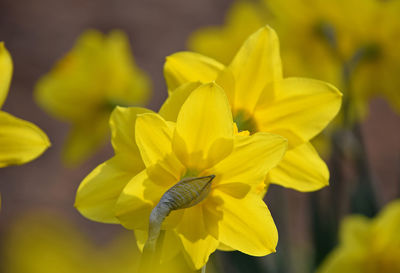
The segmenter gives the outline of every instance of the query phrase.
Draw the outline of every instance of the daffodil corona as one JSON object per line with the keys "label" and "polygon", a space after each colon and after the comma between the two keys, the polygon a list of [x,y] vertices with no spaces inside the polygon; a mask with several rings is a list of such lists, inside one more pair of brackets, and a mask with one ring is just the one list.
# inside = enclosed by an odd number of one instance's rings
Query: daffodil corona
{"label": "daffodil corona", "polygon": [[[162,197],[180,182],[208,177],[206,191],[202,192],[200,197],[190,203],[184,203],[176,210],[171,211],[162,224],[163,242],[161,249],[161,262],[167,260],[181,252],[193,269],[199,269],[207,262],[209,255],[217,249],[235,249],[251,255],[260,256],[274,252],[277,242],[277,231],[268,209],[256,190],[264,180],[267,172],[279,162],[285,153],[287,142],[282,136],[262,132],[249,135],[236,133],[228,100],[223,90],[215,82],[203,85],[185,85],[191,93],[177,112],[176,122],[168,121],[161,115],[150,112],[139,114],[138,109],[132,108],[125,109],[117,108],[112,115],[120,115],[119,129],[113,135],[113,142],[116,156],[133,151],[130,156],[137,159],[137,150],[143,162],[143,169],[124,181],[124,185],[115,186],[112,177],[117,177],[118,173],[109,168],[102,167],[93,171],[83,182],[78,190],[76,204],[81,213],[93,219],[108,220],[117,220],[128,229],[134,229],[140,241],[146,241],[151,211],[156,207]],[[115,211],[115,216],[105,219],[100,205],[95,203],[96,198],[100,200],[114,200],[106,206],[109,213]],[[131,165],[134,161],[124,160],[118,168],[123,169],[122,164]],[[111,126],[116,119],[111,117]],[[182,190],[177,188],[178,197]],[[176,109],[170,108],[171,112]]]}
{"label": "daffodil corona", "polygon": [[67,164],[77,164],[89,157],[98,147],[104,143],[108,134],[108,122],[110,114],[116,105],[129,106],[143,105],[148,99],[150,85],[147,75],[135,65],[131,54],[127,37],[120,31],[112,31],[108,36],[93,30],[82,33],[74,48],[61,59],[49,74],[44,76],[38,81],[35,92],[37,102],[47,112],[51,115],[70,124],[71,130],[64,147],[63,158]]}
{"label": "daffodil corona", "polygon": [[309,142],[315,136],[322,131],[338,112],[341,102],[341,93],[333,86],[325,82],[304,78],[283,78],[279,48],[279,42],[275,31],[266,25],[254,33],[245,41],[229,65],[225,66],[217,61],[202,55],[190,52],[180,52],[167,57],[164,72],[170,95],[160,112],[165,114],[170,121],[176,119],[176,111],[170,108],[178,109],[190,92],[187,88],[177,88],[184,84],[197,81],[204,82],[215,81],[223,87],[228,97],[232,111],[233,118],[238,127],[239,131],[247,131],[253,134],[257,132],[268,132],[278,134],[288,139],[289,149],[282,161],[278,166],[270,171],[267,181],[301,191],[313,191],[328,185],[329,173],[325,164]]}

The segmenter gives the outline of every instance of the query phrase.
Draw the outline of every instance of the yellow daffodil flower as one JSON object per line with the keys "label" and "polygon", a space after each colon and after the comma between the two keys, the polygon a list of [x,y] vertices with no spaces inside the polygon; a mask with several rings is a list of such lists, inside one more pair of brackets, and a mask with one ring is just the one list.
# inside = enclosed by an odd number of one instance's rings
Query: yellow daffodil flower
{"label": "yellow daffodil flower", "polygon": [[84,160],[92,154],[97,148],[104,143],[108,134],[108,121],[111,111],[118,105],[128,106],[140,105],[146,102],[149,94],[150,85],[147,75],[135,65],[130,50],[128,39],[122,31],[113,31],[108,35],[104,35],[97,31],[91,30],[82,34],[75,46],[69,53],[58,62],[51,72],[41,78],[37,84],[35,92],[37,102],[48,113],[58,119],[68,122],[72,127],[64,147],[63,158],[67,164],[75,164]]}
{"label": "yellow daffodil flower", "polygon": [[215,176],[208,193],[201,202],[189,208],[172,211],[163,224],[162,229],[165,233],[161,254],[161,262],[168,260],[182,252],[193,269],[199,269],[206,263],[210,254],[218,248],[235,249],[251,255],[259,256],[266,255],[274,251],[277,243],[277,231],[267,207],[258,194],[250,189],[258,187],[269,170],[280,161],[286,149],[286,140],[280,136],[262,132],[247,136],[243,134],[235,134],[231,111],[224,91],[216,83],[202,84],[188,84],[183,92],[191,93],[177,112],[176,122],[166,121],[163,117],[177,109],[166,106],[160,115],[138,108],[116,108],[111,117],[112,141],[116,156],[99,166],[83,181],[78,190],[75,205],[82,214],[91,219],[106,222],[119,222],[127,228],[134,230],[140,242],[146,241],[150,213],[165,193],[179,181],[186,177]]}
{"label": "yellow daffodil flower", "polygon": [[[102,242],[98,244],[89,239],[87,235],[71,223],[54,212],[42,211],[36,211],[25,214],[12,224],[6,233],[2,242],[2,269],[8,273],[52,273],[56,272],[61,273],[119,273],[134,272],[140,257],[140,253],[135,245],[134,235],[130,233],[123,233],[118,235],[107,243]],[[171,263],[160,271],[151,271],[155,273],[187,273],[192,272],[188,267],[184,268],[185,263],[177,264]]]}
{"label": "yellow daffodil flower", "polygon": [[[0,111],[0,167],[5,167],[11,165],[19,165],[30,161],[38,157],[50,146],[49,140],[45,133],[35,125],[29,122],[13,116],[3,111]],[[13,65],[11,57],[9,53],[5,47],[3,42],[0,42],[0,109],[2,106],[7,96],[12,76]]]}
{"label": "yellow daffodil flower", "polygon": [[334,84],[342,89],[349,100],[346,118],[351,123],[366,115],[368,102],[372,97],[381,96],[386,97],[395,110],[400,111],[400,96],[397,89],[400,84],[398,74],[400,70],[400,55],[397,50],[400,45],[400,23],[398,16],[400,9],[399,1],[359,0],[343,0],[335,1],[313,0],[306,1],[300,0],[261,0],[257,1],[236,1],[228,12],[226,22],[222,27],[209,27],[196,31],[189,39],[188,45],[191,50],[211,57],[225,64],[230,62],[240,44],[246,39],[247,35],[266,24],[270,24],[278,31],[282,45],[282,56],[285,67],[285,76],[301,76],[317,78]]}
{"label": "yellow daffodil flower", "polygon": [[360,215],[348,216],[342,223],[340,230],[340,241],[338,246],[327,258],[317,272],[320,273],[334,273],[338,272],[345,273],[378,273],[395,273],[400,272],[400,232],[400,200],[396,200],[386,206],[380,214],[375,219],[370,219]]}
{"label": "yellow daffodil flower", "polygon": [[258,30],[245,41],[230,64],[226,66],[208,57],[193,52],[180,52],[167,57],[164,69],[166,81],[171,94],[160,112],[168,116],[167,120],[174,120],[177,110],[190,92],[185,89],[177,88],[183,84],[196,81],[207,82],[215,80],[224,88],[230,103],[234,120],[238,127],[239,131],[248,131],[252,134],[258,132],[269,132],[281,135],[288,139],[289,148],[283,159],[278,166],[269,172],[268,178],[270,182],[301,191],[313,191],[328,185],[329,173],[325,164],[309,142],[315,136],[322,131],[338,112],[341,102],[341,93],[333,86],[325,82],[304,78],[283,78],[282,72],[278,38],[274,30],[267,26]]}

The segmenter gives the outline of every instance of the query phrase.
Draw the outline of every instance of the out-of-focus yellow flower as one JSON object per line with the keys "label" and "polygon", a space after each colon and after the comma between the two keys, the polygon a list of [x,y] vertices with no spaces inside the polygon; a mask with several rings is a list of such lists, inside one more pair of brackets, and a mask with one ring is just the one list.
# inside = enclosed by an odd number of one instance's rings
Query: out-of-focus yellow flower
{"label": "out-of-focus yellow flower", "polygon": [[[132,233],[121,233],[105,245],[105,242],[95,243],[86,235],[70,222],[62,218],[54,212],[44,211],[35,211],[22,216],[10,226],[2,241],[1,249],[2,256],[0,257],[2,268],[6,273],[52,273],[56,272],[63,273],[123,273],[134,272],[140,259],[140,252],[136,246],[134,237]],[[187,273],[192,272],[181,258],[181,260],[175,259],[162,268],[151,272],[157,273]]]}
{"label": "out-of-focus yellow flower", "polygon": [[[41,155],[50,145],[49,139],[43,131],[33,124],[29,122],[13,116],[3,111],[0,111],[0,167],[23,164],[32,160]],[[5,47],[3,42],[0,42],[0,109],[2,106],[7,96],[12,76],[13,65],[11,57],[9,53]]]}
{"label": "out-of-focus yellow flower", "polygon": [[347,118],[352,122],[366,114],[367,110],[367,101],[374,96],[383,96],[400,112],[400,94],[397,89],[400,84],[398,75],[400,68],[400,55],[397,49],[400,47],[400,23],[398,16],[400,9],[399,1],[359,0],[343,0],[335,1],[313,0],[261,0],[259,1],[237,1],[229,11],[225,25],[221,27],[208,27],[195,32],[189,39],[189,48],[195,51],[212,57],[226,64],[229,63],[240,43],[246,39],[246,34],[250,33],[265,24],[270,24],[278,31],[282,45],[282,56],[285,67],[285,76],[303,76],[317,78],[334,84],[343,90],[349,102]]}
{"label": "out-of-focus yellow flower", "polygon": [[[177,113],[176,122],[167,121],[161,116],[154,113],[145,113],[143,109],[131,108],[117,108],[110,119],[113,128],[112,140],[116,156],[93,171],[81,184],[77,193],[76,206],[82,214],[91,219],[108,222],[115,222],[114,212],[121,224],[130,229],[134,229],[140,241],[146,241],[150,213],[165,192],[184,177],[200,177],[210,175],[215,175],[210,191],[203,201],[193,207],[173,211],[166,219],[162,227],[165,232],[161,254],[161,262],[167,261],[182,251],[193,268],[200,269],[207,261],[209,256],[221,243],[231,249],[236,249],[248,254],[257,256],[266,255],[274,251],[277,243],[277,231],[267,207],[258,194],[250,191],[263,181],[267,172],[281,160],[286,148],[286,139],[276,135],[265,133],[259,133],[249,136],[235,134],[229,103],[223,90],[214,83],[204,85],[190,84],[185,86],[191,93]],[[141,172],[136,175],[132,168],[142,167]],[[119,155],[122,160],[117,162]],[[164,114],[169,111],[164,108]],[[122,192],[116,202],[122,187]],[[141,158],[144,163],[138,162]]]}
{"label": "out-of-focus yellow flower", "polygon": [[[290,148],[278,166],[269,172],[268,178],[270,182],[301,191],[313,191],[328,185],[329,173],[325,164],[309,142],[315,136],[322,131],[338,112],[341,102],[341,93],[333,86],[325,82],[303,78],[283,78],[279,48],[279,42],[274,30],[268,27],[263,27],[250,36],[243,44],[228,67],[212,59],[196,53],[186,52],[180,52],[167,57],[164,69],[165,78],[171,94],[165,105],[173,109],[178,109],[189,93],[176,88],[183,84],[196,81],[207,82],[215,80],[223,87],[229,99],[234,120],[238,127],[239,131],[260,132],[269,132],[281,135],[288,139]],[[172,120],[177,111],[170,111],[163,115],[169,115],[168,120]]]}
{"label": "out-of-focus yellow flower", "polygon": [[2,269],[8,273],[52,273],[56,272],[63,273],[96,273],[100,272],[105,273],[120,273],[133,272],[139,256],[139,252],[135,246],[135,241],[132,234],[122,234],[112,241],[106,244],[97,245],[89,239],[73,225],[69,222],[53,212],[38,211],[23,216],[10,226],[8,231],[2,241]]}
{"label": "out-of-focus yellow flower", "polygon": [[194,32],[190,37],[188,41],[188,48],[194,51],[210,57],[224,64],[229,64],[245,40],[255,31],[267,23],[267,12],[263,6],[259,5],[254,1],[236,1],[231,7],[226,16],[226,21],[224,27],[213,26],[203,28]]}
{"label": "out-of-focus yellow flower", "polygon": [[149,95],[150,85],[147,75],[135,65],[130,49],[127,37],[120,31],[113,31],[108,35],[104,35],[97,31],[91,30],[82,34],[75,46],[67,55],[60,60],[50,73],[42,77],[37,84],[35,92],[36,100],[45,111],[56,118],[70,123],[71,129],[64,148],[63,158],[67,164],[75,164],[81,162],[93,153],[100,145],[104,144],[108,133],[108,120],[111,112],[116,105],[131,106],[144,104],[147,100]]}
{"label": "out-of-focus yellow flower", "polygon": [[400,272],[400,209],[400,200],[396,200],[386,206],[382,212],[375,219],[370,219],[360,215],[350,216],[343,221],[340,230],[340,240],[339,245],[327,258],[317,272],[320,273],[335,273],[339,272],[344,273],[396,273]]}

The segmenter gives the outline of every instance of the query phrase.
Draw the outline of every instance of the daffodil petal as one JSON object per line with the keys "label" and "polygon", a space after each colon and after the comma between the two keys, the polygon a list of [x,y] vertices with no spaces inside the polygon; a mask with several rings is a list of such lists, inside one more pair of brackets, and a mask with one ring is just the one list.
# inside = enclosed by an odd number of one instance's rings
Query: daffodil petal
{"label": "daffodil petal", "polygon": [[276,227],[268,209],[262,198],[255,194],[250,193],[244,199],[236,199],[225,193],[219,192],[218,194],[223,201],[223,219],[218,222],[219,232],[219,241],[223,244],[229,247],[240,251],[249,255],[258,256],[263,256],[274,252],[278,241],[278,235]]}
{"label": "daffodil petal", "polygon": [[115,213],[121,224],[128,229],[141,229],[146,230],[148,226],[149,218],[151,211],[155,206],[165,191],[165,189],[152,183],[152,181],[148,178],[146,170],[144,170],[133,178],[128,183],[123,190],[117,201],[115,209]]}
{"label": "daffodil petal", "polygon": [[240,47],[245,39],[252,33],[264,25],[268,19],[264,12],[265,11],[259,2],[245,1],[234,1],[227,12],[224,26],[214,26],[202,28],[193,32],[189,38],[187,47],[194,51],[214,58],[225,64],[229,64],[237,51]]}
{"label": "daffodil petal", "polygon": [[7,96],[12,76],[13,66],[13,64],[11,56],[7,50],[4,45],[4,42],[0,42],[0,108],[1,108]]}
{"label": "daffodil petal", "polygon": [[[109,223],[117,223],[119,222],[114,213],[117,200],[123,189],[134,176],[141,171],[144,167],[139,156],[134,162],[129,158],[124,157],[124,155],[116,155],[111,159],[101,164],[92,171],[81,183],[77,191],[75,205],[79,212],[87,218],[95,221]],[[132,166],[131,170],[123,168],[125,160],[128,160]],[[138,168],[138,166],[143,166],[142,168]]]}
{"label": "daffodil petal", "polygon": [[184,214],[181,221],[177,227],[177,231],[182,244],[185,251],[184,252],[185,257],[189,264],[196,269],[199,269],[204,266],[207,262],[209,257],[216,249],[219,243],[215,238],[208,234],[205,223],[206,220],[203,215],[203,211],[201,206],[195,206],[191,208],[185,209]]}
{"label": "daffodil petal", "polygon": [[191,52],[178,52],[167,57],[164,67],[164,75],[169,91],[173,91],[181,85],[188,82],[194,82],[199,81],[203,83],[214,81],[217,77],[220,71],[224,70],[224,65],[212,59],[197,53]]}
{"label": "daffodil petal", "polygon": [[135,141],[135,127],[137,116],[144,113],[152,113],[152,111],[144,108],[136,107],[121,107],[117,106],[113,111],[110,116],[111,138],[111,142],[113,147],[116,154],[124,154],[136,157],[141,155]]}
{"label": "daffodil petal", "polygon": [[234,251],[236,250],[224,244],[220,243],[218,247],[218,250],[225,251]]}
{"label": "daffodil petal", "polygon": [[277,84],[277,98],[266,107],[259,109],[255,112],[255,117],[260,131],[266,131],[278,134],[287,138],[289,142],[289,147],[294,147],[308,141],[322,131],[327,125],[336,115],[340,108],[342,95],[335,87],[325,82],[303,78],[287,78]]}
{"label": "daffodil petal", "polygon": [[[164,186],[160,186],[149,179],[146,169],[137,175],[126,185],[118,199],[115,208],[115,214],[122,225],[128,229],[137,230],[135,229],[147,230],[149,222],[150,213],[159,201],[161,197],[168,189]],[[183,211],[181,210],[171,212],[169,216],[165,220],[162,228],[174,226],[179,223]]]}
{"label": "daffodil petal", "polygon": [[[178,236],[175,231],[166,230],[162,230],[160,236],[162,236],[161,240],[161,246],[158,242],[157,247],[158,247],[157,252],[160,253],[160,261],[162,264],[172,259],[177,256],[182,249],[181,243]],[[138,243],[137,243],[140,250],[143,251],[143,248],[147,240],[148,236],[148,230],[135,230],[134,232]]]}
{"label": "daffodil petal", "polygon": [[314,191],[326,186],[329,185],[329,171],[325,163],[318,154],[311,144],[307,142],[290,150],[288,150],[280,163],[268,173],[268,181],[282,186],[304,192]]}
{"label": "daffodil petal", "polygon": [[143,161],[147,167],[157,163],[159,161],[164,159],[167,155],[172,153],[171,143],[172,141],[173,127],[168,125],[166,121],[162,119],[161,115],[150,113],[145,113],[137,117],[136,122],[136,132],[135,137],[137,145],[139,148]]}
{"label": "daffodil petal", "polygon": [[341,244],[354,248],[360,247],[363,248],[367,247],[366,245],[370,240],[370,234],[371,220],[366,217],[362,215],[353,215],[343,219],[340,225],[340,233],[339,235]]}
{"label": "daffodil petal", "polygon": [[316,272],[319,273],[335,273],[339,272],[344,273],[368,272],[367,264],[366,259],[364,252],[354,251],[350,249],[343,249],[339,248],[332,251],[329,255],[323,262]]}
{"label": "daffodil petal", "polygon": [[265,86],[268,84],[282,79],[282,71],[279,47],[279,40],[274,30],[267,26],[265,26],[254,33],[246,40],[234,58],[231,64],[228,66],[234,75],[235,77],[235,81],[234,108],[237,109],[245,110],[250,113],[252,113],[260,95]]}
{"label": "daffodil petal", "polygon": [[202,84],[199,82],[191,82],[183,84],[172,92],[163,104],[158,113],[166,120],[171,121],[176,121],[181,107],[192,92]]}
{"label": "daffodil petal", "polygon": [[[177,119],[176,128],[176,132],[173,139],[173,148],[178,156],[187,166],[192,164],[187,160],[195,158],[208,158],[204,151],[208,152],[213,143],[218,139],[224,138],[228,139],[233,137],[233,126],[232,115],[230,110],[229,103],[224,92],[219,86],[214,83],[210,83],[201,86],[192,92],[181,108]],[[217,157],[214,153],[213,158]]]}
{"label": "daffodil petal", "polygon": [[234,182],[240,182],[256,186],[262,181],[263,181],[268,171],[279,163],[283,156],[286,150],[287,142],[284,138],[277,135],[262,132],[249,136],[237,136],[235,139],[235,143],[234,148],[231,154],[214,166],[210,172],[216,175],[214,181],[214,185],[222,184],[226,184]]}
{"label": "daffodil petal", "polygon": [[41,155],[50,145],[49,139],[43,131],[35,125],[27,121],[20,119],[0,110],[0,167],[3,167],[11,165],[19,165],[30,161]]}

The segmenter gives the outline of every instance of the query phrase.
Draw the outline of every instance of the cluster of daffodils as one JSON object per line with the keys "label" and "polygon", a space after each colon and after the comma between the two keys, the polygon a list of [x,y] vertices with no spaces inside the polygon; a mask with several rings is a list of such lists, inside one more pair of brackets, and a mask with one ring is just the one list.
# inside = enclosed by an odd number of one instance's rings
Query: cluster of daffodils
{"label": "cluster of daffodils", "polygon": [[164,70],[169,92],[169,96],[158,113],[139,107],[118,107],[112,112],[110,120],[112,146],[115,153],[114,157],[95,168],[82,182],[77,192],[75,207],[86,217],[95,221],[120,224],[127,228],[135,231],[139,247],[143,248],[143,252],[153,251],[162,265],[182,255],[193,270],[201,269],[215,250],[238,250],[249,255],[262,256],[275,251],[278,235],[273,219],[263,199],[267,186],[272,183],[303,191],[317,190],[328,184],[329,174],[326,166],[309,141],[322,130],[337,113],[341,103],[341,93],[333,86],[325,82],[303,78],[283,78],[279,50],[279,43],[275,32],[269,27],[263,27],[247,38],[229,66],[225,66],[210,58],[195,53],[181,52],[167,57]]}
{"label": "cluster of daffodils", "polygon": [[210,27],[199,30],[191,36],[188,43],[190,48],[197,52],[208,55],[226,64],[232,60],[236,51],[249,34],[265,24],[271,24],[278,32],[282,42],[282,57],[285,64],[285,74],[313,77],[333,83],[341,88],[345,95],[346,105],[343,110],[347,120],[352,123],[359,118],[365,116],[369,99],[376,96],[384,96],[396,111],[400,111],[400,97],[397,88],[400,84],[398,74],[400,70],[400,57],[398,50],[400,43],[400,22],[398,18],[400,11],[400,1],[361,0],[341,0],[335,1],[313,0],[259,0],[255,1],[237,0],[228,12],[225,25],[218,27]]}

